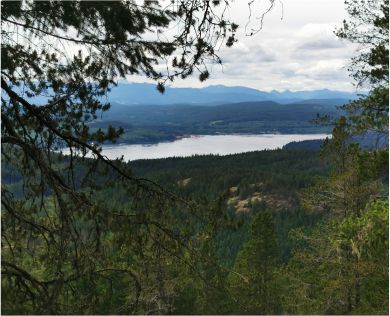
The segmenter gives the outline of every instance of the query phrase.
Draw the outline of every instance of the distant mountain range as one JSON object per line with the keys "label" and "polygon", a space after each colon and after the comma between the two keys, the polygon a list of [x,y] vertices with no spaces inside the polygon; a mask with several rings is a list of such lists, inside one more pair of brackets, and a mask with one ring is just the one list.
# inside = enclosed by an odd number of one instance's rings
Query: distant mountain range
{"label": "distant mountain range", "polygon": [[[356,93],[326,89],[302,91],[276,91],[266,92],[247,87],[215,85],[202,88],[175,88],[168,86],[163,94],[158,91],[155,84],[143,83],[120,83],[108,93],[108,101],[113,104],[126,105],[132,106],[135,105],[196,105],[211,106],[225,104],[244,102],[265,101],[273,101],[280,104],[299,103],[305,102],[312,104],[316,103],[323,104],[330,104],[339,105],[358,98]],[[47,103],[48,98],[45,96],[37,96],[28,99],[35,104],[43,104]],[[51,96],[52,92],[50,88],[45,94]],[[16,91],[22,93],[15,86]],[[105,96],[103,102],[107,100]]]}
{"label": "distant mountain range", "polygon": [[250,88],[238,86],[226,86],[220,85],[210,86],[203,88],[173,88],[168,86],[163,94],[157,91],[156,85],[145,83],[121,83],[109,93],[108,98],[109,102],[125,105],[192,105],[212,105],[253,101],[273,101],[284,104],[304,101],[309,100],[314,104],[313,100],[321,100],[334,101],[330,103],[340,104],[357,98],[357,93],[330,90],[326,89],[306,91],[296,91],[294,92],[287,90],[281,92],[277,91],[266,92]]}

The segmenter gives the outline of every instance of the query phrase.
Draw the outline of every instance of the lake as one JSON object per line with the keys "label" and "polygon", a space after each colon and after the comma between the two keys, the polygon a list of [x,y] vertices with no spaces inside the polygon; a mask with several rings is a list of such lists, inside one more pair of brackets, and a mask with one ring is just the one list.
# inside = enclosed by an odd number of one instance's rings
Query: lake
{"label": "lake", "polygon": [[106,146],[103,147],[103,154],[112,160],[123,155],[125,160],[152,159],[172,157],[186,157],[194,155],[205,155],[209,154],[220,155],[224,155],[254,151],[269,149],[275,149],[280,148],[293,141],[298,141],[319,139],[323,139],[330,135],[324,134],[260,134],[256,135],[208,135],[192,136],[176,140],[172,142],[164,142],[156,144],[146,145],[134,145],[122,144]]}

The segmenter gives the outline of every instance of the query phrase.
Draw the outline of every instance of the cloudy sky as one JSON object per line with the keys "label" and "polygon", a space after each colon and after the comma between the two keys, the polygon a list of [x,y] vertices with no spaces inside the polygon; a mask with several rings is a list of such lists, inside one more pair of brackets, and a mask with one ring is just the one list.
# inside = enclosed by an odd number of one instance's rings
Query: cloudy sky
{"label": "cloudy sky", "polygon": [[[347,68],[350,58],[356,53],[356,47],[347,42],[339,40],[332,32],[347,18],[343,0],[276,0],[276,4],[272,11],[265,16],[263,28],[260,32],[253,36],[247,36],[251,27],[258,26],[258,20],[252,18],[252,23],[244,30],[248,20],[249,12],[247,4],[249,0],[235,0],[230,9],[229,16],[241,26],[237,35],[239,41],[231,48],[222,48],[219,53],[224,63],[223,67],[216,65],[211,68],[211,78],[202,84],[196,77],[175,81],[174,87],[199,87],[220,84],[231,86],[245,86],[267,91],[274,90],[307,90],[324,88],[351,91],[355,90],[348,75]],[[268,0],[256,0],[252,6],[253,10],[253,16],[259,16],[265,8]],[[145,78],[129,77],[128,82],[145,82]]]}

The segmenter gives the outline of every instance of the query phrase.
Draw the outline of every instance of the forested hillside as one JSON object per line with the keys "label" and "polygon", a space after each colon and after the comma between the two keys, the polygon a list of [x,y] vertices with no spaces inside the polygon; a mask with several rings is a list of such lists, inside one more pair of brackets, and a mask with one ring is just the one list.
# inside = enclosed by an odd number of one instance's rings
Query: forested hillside
{"label": "forested hillside", "polygon": [[114,104],[111,109],[100,118],[89,125],[93,128],[106,128],[110,125],[122,127],[126,130],[118,141],[129,143],[150,143],[167,140],[173,140],[177,137],[192,134],[204,135],[209,134],[250,133],[254,134],[267,133],[295,133],[299,134],[310,133],[328,133],[332,130],[330,125],[318,125],[313,122],[317,115],[337,118],[343,112],[336,107],[342,105],[344,101],[320,100],[314,100],[302,103],[280,104],[271,101],[259,102],[251,102],[217,105],[212,107],[195,105],[165,105],[155,106],[151,105],[133,106]]}
{"label": "forested hillside", "polygon": [[[1,1],[2,48],[1,167],[1,313],[14,315],[47,314],[81,315],[176,314],[300,314],[389,314],[389,145],[367,146],[356,139],[367,133],[388,137],[389,87],[389,0],[346,0],[345,6],[348,17],[334,33],[338,38],[359,45],[348,69],[356,84],[369,92],[336,109],[320,100],[300,103],[252,102],[209,107],[175,106],[111,107],[106,97],[119,81],[138,75],[154,80],[158,91],[163,93],[167,84],[196,76],[201,82],[210,78],[209,65],[222,65],[219,48],[236,46],[239,25],[226,14],[232,1],[174,0],[162,5],[157,1]],[[318,131],[323,125],[331,129],[331,135],[321,143],[290,144],[283,149],[224,156],[206,156],[125,162],[123,158],[109,159],[104,154],[104,144],[126,138],[173,138],[178,133],[258,132],[267,131],[291,132]],[[323,59],[315,67],[294,69],[304,85],[317,77],[336,79],[334,72],[315,72],[335,65]],[[263,15],[251,10],[257,6],[254,1],[246,1],[257,25],[251,26],[248,37],[260,32],[276,2],[271,0]],[[305,46],[327,51],[338,44],[321,38]],[[275,62],[258,47],[253,51],[259,65]],[[34,98],[44,98],[44,104],[34,104]],[[312,119],[322,125],[314,126],[306,122]],[[61,154],[59,148],[68,148],[67,155]],[[293,73],[294,64],[283,76]]]}
{"label": "forested hillside", "polygon": [[[191,249],[182,263],[170,255],[164,259],[169,266],[159,268],[164,275],[163,290],[170,293],[169,298],[161,298],[160,304],[168,304],[171,313],[177,314],[228,313],[253,313],[262,310],[273,313],[294,312],[304,313],[312,308],[302,299],[303,309],[297,309],[296,301],[288,298],[299,294],[300,288],[293,287],[290,278],[300,271],[296,266],[298,260],[309,260],[299,257],[301,252],[295,252],[302,247],[301,234],[313,234],[330,219],[326,208],[309,213],[306,204],[314,196],[311,190],[328,177],[331,171],[331,165],[320,159],[318,150],[285,149],[224,156],[203,156],[187,158],[171,158],[156,160],[141,160],[128,163],[137,178],[146,178],[157,183],[191,205],[170,204],[170,216],[159,222],[162,226],[168,220],[171,230],[191,230],[200,240],[196,254],[191,254]],[[241,275],[241,269],[252,269],[255,277],[263,277],[251,262],[259,255],[259,264],[263,264],[261,251],[270,251],[269,275],[264,286],[268,288],[269,296],[264,303],[267,307],[262,306],[257,298],[250,298],[252,280],[246,286],[245,279],[248,274]],[[128,288],[119,281],[109,276],[111,291],[99,297],[91,311],[109,313],[115,306],[125,305]],[[128,191],[117,185],[113,187],[101,188],[95,198],[110,206],[111,211],[121,214],[124,207],[134,208],[128,203]],[[379,272],[361,282],[361,293],[364,311],[373,309],[386,312],[385,298],[387,294],[383,292],[383,297],[370,298],[371,285],[384,286],[377,283],[385,272]],[[8,186],[14,194],[19,195],[23,190],[23,180],[14,169],[5,166],[2,171],[2,182]],[[367,225],[376,224],[383,234],[387,226],[383,221],[387,209],[385,204],[377,204],[373,217],[367,218]],[[74,181],[79,184],[91,159],[80,163],[74,175]],[[386,172],[378,174],[381,179],[376,192],[386,194],[388,178]],[[4,292],[3,297],[6,303],[4,311],[14,311],[9,295]],[[194,208],[198,215],[191,215],[191,220],[181,212],[183,208]],[[152,274],[142,282],[152,291],[155,276]],[[59,158],[59,170],[69,162],[67,157]],[[104,288],[109,284],[103,279],[95,284]],[[378,260],[385,260],[386,252],[376,254]],[[148,296],[141,298],[142,304],[150,304]],[[363,222],[357,225],[356,229],[366,229]],[[108,247],[113,240],[108,239],[103,243]],[[24,267],[32,269],[31,263],[25,262]],[[27,309],[17,308],[18,313],[25,313]],[[96,186],[106,181],[95,179]],[[252,235],[257,231],[266,234],[259,236]],[[258,230],[257,225],[267,228],[267,233],[262,229]],[[264,246],[256,246],[252,249],[253,245],[265,242]],[[83,286],[77,282],[73,286]],[[306,278],[311,275],[304,272]],[[316,272],[310,272],[315,278]]]}

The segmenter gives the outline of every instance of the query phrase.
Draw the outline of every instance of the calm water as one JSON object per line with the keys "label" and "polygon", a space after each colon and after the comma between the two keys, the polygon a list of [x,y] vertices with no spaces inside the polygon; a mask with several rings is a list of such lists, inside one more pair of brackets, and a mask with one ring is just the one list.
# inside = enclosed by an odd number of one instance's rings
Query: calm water
{"label": "calm water", "polygon": [[192,136],[187,138],[179,139],[173,142],[166,142],[150,145],[124,145],[105,146],[102,153],[112,160],[123,155],[125,160],[150,159],[173,157],[185,157],[195,155],[204,155],[209,154],[224,155],[269,149],[275,149],[280,148],[290,142],[295,141],[322,139],[326,138],[328,134],[287,134],[283,135],[277,134],[264,134],[260,135],[214,135]]}

